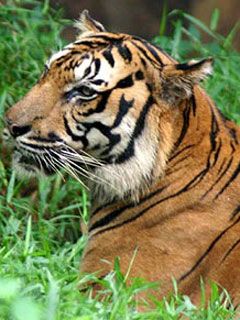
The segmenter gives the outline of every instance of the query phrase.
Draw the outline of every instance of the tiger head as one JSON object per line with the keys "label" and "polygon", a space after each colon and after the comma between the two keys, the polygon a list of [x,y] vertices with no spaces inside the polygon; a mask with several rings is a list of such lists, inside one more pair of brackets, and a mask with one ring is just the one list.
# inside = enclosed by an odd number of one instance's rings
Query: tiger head
{"label": "tiger head", "polygon": [[38,82],[20,101],[10,108],[6,115],[8,129],[14,139],[15,148],[13,162],[15,167],[28,173],[42,173],[50,174],[62,168],[77,177],[87,177],[87,183],[94,196],[101,202],[128,197],[136,201],[163,173],[174,143],[174,120],[180,105],[191,96],[193,86],[211,72],[211,59],[183,64],[178,64],[164,52],[141,38],[124,34],[107,32],[102,25],[94,20],[84,11],[76,25],[80,33],[75,41],[53,55],[46,64],[45,69]]}

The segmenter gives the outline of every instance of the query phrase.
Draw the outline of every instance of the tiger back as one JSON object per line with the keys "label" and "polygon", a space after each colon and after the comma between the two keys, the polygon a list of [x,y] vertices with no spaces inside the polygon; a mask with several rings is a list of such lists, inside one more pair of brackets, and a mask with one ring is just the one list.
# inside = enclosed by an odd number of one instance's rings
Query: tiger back
{"label": "tiger back", "polygon": [[15,142],[13,163],[20,173],[35,174],[44,173],[48,175],[63,169],[89,187],[92,201],[92,207],[89,228],[89,239],[81,263],[81,272],[98,272],[99,276],[104,276],[112,270],[115,257],[120,257],[122,271],[126,273],[134,256],[129,276],[143,277],[151,281],[159,281],[161,285],[160,297],[172,289],[172,277],[177,280],[181,292],[190,296],[195,302],[200,300],[200,278],[204,279],[208,293],[210,281],[214,281],[228,290],[236,304],[240,299],[240,223],[240,176],[240,130],[234,123],[225,119],[205,92],[198,84],[212,72],[212,58],[179,64],[164,52],[141,38],[124,34],[107,32],[102,25],[94,20],[84,11],[77,25],[81,32],[76,41],[52,56],[46,64],[46,68],[38,82],[25,97],[10,109],[6,116],[9,131]]}

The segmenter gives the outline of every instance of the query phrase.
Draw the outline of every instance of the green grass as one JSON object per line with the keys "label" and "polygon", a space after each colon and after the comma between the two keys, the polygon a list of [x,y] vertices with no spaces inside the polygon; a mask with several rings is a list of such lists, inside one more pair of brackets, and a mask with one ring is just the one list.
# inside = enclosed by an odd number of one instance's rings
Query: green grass
{"label": "green grass", "polygon": [[[131,286],[126,285],[126,280],[120,271],[118,262],[116,259],[115,273],[100,281],[106,294],[104,299],[93,299],[90,291],[86,294],[80,293],[77,288],[78,284],[95,277],[92,275],[80,278],[78,270],[82,252],[86,243],[86,236],[81,234],[80,225],[87,222],[89,205],[87,195],[77,182],[70,178],[63,182],[59,176],[37,181],[18,181],[10,165],[10,153],[0,139],[0,236],[1,240],[0,255],[0,319],[28,320],[53,319],[65,320],[116,319],[177,319],[181,314],[191,319],[233,319],[234,310],[225,308],[230,304],[227,294],[219,294],[218,288],[213,284],[211,299],[204,304],[204,289],[202,306],[196,308],[187,297],[179,295],[176,288],[173,295],[161,301],[155,301],[142,313],[138,312],[140,302],[133,298],[140,292],[152,289],[157,285],[147,283],[141,279],[135,279]],[[3,116],[7,108],[15,102],[35,83],[43,68],[44,62],[49,55],[63,46],[64,42],[61,38],[61,29],[70,22],[62,19],[62,14],[51,9],[46,1],[23,1],[9,0],[5,6],[0,6],[0,133],[4,127]],[[219,12],[215,10],[209,28],[197,20],[181,12],[173,12],[170,17],[164,16],[160,28],[161,36],[153,39],[178,60],[183,61],[191,57],[213,56],[215,60],[215,73],[205,84],[208,91],[227,116],[240,123],[240,115],[239,111],[240,99],[239,93],[240,77],[238,70],[240,63],[240,54],[233,49],[231,43],[238,26],[232,30],[228,37],[224,38],[216,32]],[[175,25],[173,35],[169,37],[163,34],[167,20]],[[201,38],[203,33],[208,33],[211,37],[211,42],[203,45]]]}

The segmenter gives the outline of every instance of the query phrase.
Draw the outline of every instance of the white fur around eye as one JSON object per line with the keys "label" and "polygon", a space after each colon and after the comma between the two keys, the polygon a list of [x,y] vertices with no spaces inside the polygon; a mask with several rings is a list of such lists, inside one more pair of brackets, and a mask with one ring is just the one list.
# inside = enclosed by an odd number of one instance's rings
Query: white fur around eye
{"label": "white fur around eye", "polygon": [[100,69],[98,73],[94,79],[95,80],[99,80],[97,79],[104,80],[106,82],[107,82],[111,79],[109,79],[112,72],[112,68],[107,61],[103,60],[101,62]]}
{"label": "white fur around eye", "polygon": [[87,68],[90,67],[90,66],[92,62],[92,58],[90,55],[89,57],[84,59],[79,66],[75,67],[74,70],[75,80],[78,81],[82,79]]}

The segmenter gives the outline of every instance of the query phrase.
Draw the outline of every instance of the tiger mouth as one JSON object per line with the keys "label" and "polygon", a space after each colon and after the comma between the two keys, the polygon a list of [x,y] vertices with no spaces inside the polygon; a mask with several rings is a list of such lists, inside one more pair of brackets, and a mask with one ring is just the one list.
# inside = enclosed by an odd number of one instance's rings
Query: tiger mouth
{"label": "tiger mouth", "polygon": [[13,155],[13,167],[19,170],[23,171],[27,174],[37,175],[42,174],[49,175],[53,175],[56,171],[51,167],[47,161],[43,161],[41,157],[38,155],[32,154],[28,152],[19,149],[15,149]]}

